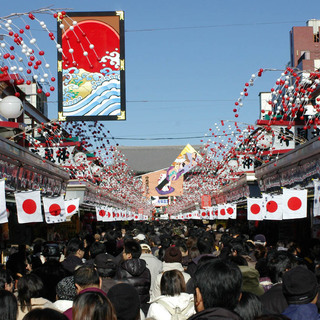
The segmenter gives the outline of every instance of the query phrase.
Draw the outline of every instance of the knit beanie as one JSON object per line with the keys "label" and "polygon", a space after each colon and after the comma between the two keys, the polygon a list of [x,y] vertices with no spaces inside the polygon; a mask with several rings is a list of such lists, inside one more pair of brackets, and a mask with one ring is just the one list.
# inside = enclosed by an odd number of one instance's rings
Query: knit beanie
{"label": "knit beanie", "polygon": [[287,300],[288,304],[306,304],[311,302],[315,297],[318,292],[318,288],[317,279],[314,273],[303,266],[296,266],[283,274],[282,281],[283,279],[283,285],[282,287],[283,293]]}
{"label": "knit beanie", "polygon": [[182,254],[179,248],[174,246],[171,246],[165,250],[164,261],[167,263],[177,262],[181,263],[182,261]]}
{"label": "knit beanie", "polygon": [[140,300],[138,292],[135,287],[129,284],[125,283],[120,283],[111,287],[108,292],[107,296],[113,305],[116,311],[117,317],[118,320],[135,320],[140,311]]}

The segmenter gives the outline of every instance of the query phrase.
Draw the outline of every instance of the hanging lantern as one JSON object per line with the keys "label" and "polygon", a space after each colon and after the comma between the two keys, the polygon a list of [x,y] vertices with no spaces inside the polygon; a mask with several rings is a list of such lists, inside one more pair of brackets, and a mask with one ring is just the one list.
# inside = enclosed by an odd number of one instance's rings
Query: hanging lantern
{"label": "hanging lantern", "polygon": [[15,119],[19,117],[22,113],[23,111],[23,107],[22,102],[18,97],[14,96],[7,96],[0,101],[0,115],[6,118],[7,119]]}

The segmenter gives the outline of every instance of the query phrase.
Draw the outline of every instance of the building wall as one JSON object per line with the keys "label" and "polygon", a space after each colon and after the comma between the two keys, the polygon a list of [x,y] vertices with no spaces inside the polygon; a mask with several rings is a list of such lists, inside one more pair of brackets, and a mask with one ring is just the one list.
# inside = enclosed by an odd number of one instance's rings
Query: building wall
{"label": "building wall", "polygon": [[[304,27],[293,27],[290,33],[291,53],[291,67],[295,67],[299,66],[300,69],[305,70],[309,70],[313,71],[315,69],[314,60],[320,59],[320,51],[319,32],[319,28],[314,28],[311,26],[306,26]],[[299,60],[305,52],[305,57],[301,59],[300,63]],[[317,33],[314,32],[317,31]]]}

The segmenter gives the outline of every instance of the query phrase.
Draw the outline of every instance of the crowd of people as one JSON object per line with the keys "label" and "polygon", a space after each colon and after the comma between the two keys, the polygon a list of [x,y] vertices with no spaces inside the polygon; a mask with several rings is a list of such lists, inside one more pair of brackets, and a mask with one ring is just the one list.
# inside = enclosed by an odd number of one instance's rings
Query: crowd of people
{"label": "crowd of people", "polygon": [[320,303],[318,282],[320,281],[320,240],[314,239],[305,247],[282,238],[271,246],[263,234],[247,235],[236,225],[226,230],[219,227],[197,223],[176,221],[164,222],[155,221],[151,222],[119,224],[113,223],[97,230],[95,234],[84,232],[65,242],[54,243],[36,239],[31,246],[22,245],[14,248],[0,271],[0,320],[78,320],[83,319],[106,320],[196,320],[213,319],[256,320],[289,319],[293,320],[306,319],[320,319]]}

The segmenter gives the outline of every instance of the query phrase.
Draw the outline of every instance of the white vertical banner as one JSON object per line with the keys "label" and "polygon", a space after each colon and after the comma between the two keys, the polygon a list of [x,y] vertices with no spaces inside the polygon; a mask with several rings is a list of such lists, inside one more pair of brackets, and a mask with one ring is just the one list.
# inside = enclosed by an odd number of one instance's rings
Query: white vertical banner
{"label": "white vertical banner", "polygon": [[228,218],[231,219],[236,219],[237,217],[237,205],[235,204],[226,204],[226,213]]}
{"label": "white vertical banner", "polygon": [[96,206],[96,213],[97,221],[105,221],[106,217],[106,210],[105,206]]}
{"label": "white vertical banner", "polygon": [[315,179],[313,180],[314,186],[314,194],[313,209],[313,213],[314,217],[320,216],[320,183],[319,179]]}
{"label": "white vertical banner", "polygon": [[79,209],[80,199],[81,198],[77,198],[73,199],[65,200],[65,205],[66,215],[67,217],[71,216],[76,213],[77,213]]}
{"label": "white vertical banner", "polygon": [[265,215],[265,207],[263,198],[247,198],[247,218],[248,220],[261,221]]}
{"label": "white vertical banner", "polygon": [[110,207],[106,207],[106,222],[110,222],[114,221],[113,212],[113,207],[109,206]]}
{"label": "white vertical banner", "polygon": [[41,200],[40,191],[27,191],[23,192],[15,193],[15,197],[18,217],[18,223],[22,224],[27,223],[39,222],[43,222],[43,218],[41,208]]}
{"label": "white vertical banner", "polygon": [[265,202],[265,212],[264,219],[267,220],[282,220],[283,216],[283,196],[281,195],[263,194],[263,198]]}
{"label": "white vertical banner", "polygon": [[46,223],[50,224],[51,223],[59,223],[64,222],[66,221],[65,204],[64,200],[62,196],[58,196],[60,197],[44,197],[42,198],[43,202],[45,217]]}
{"label": "white vertical banner", "polygon": [[283,191],[283,219],[293,219],[306,218],[307,216],[307,193],[308,193],[307,189],[299,190],[292,189],[288,189],[284,188]]}
{"label": "white vertical banner", "polygon": [[222,220],[226,220],[228,219],[226,209],[225,204],[218,204],[218,219]]}
{"label": "white vertical banner", "polygon": [[5,223],[9,222],[8,221],[6,206],[5,189],[5,180],[0,180],[0,224]]}

